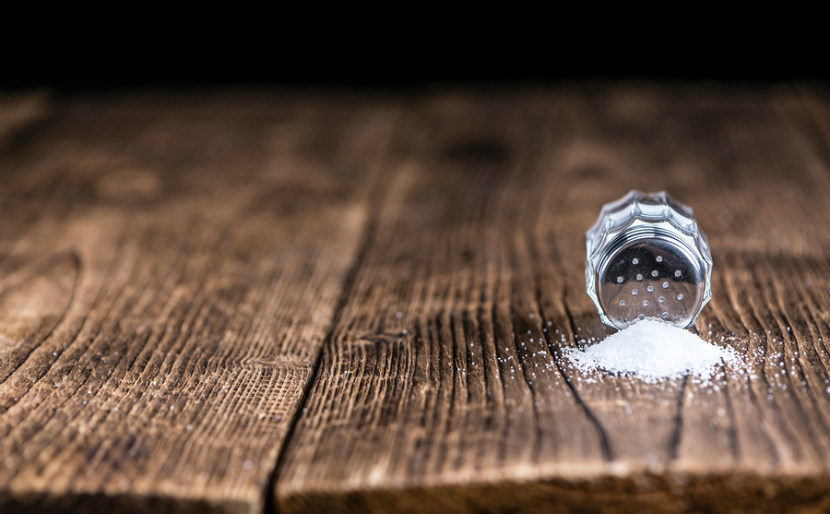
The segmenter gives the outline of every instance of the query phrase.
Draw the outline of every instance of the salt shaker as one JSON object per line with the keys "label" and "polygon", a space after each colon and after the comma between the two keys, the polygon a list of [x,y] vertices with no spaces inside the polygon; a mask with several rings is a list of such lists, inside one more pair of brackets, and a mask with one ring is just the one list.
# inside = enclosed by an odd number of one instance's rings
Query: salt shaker
{"label": "salt shaker", "polygon": [[586,234],[587,259],[586,270],[587,292],[597,306],[602,321],[620,330],[639,320],[650,318],[660,319],[680,327],[693,325],[701,310],[711,297],[711,281],[712,259],[706,236],[698,227],[691,208],[672,199],[666,192],[646,193],[634,190],[619,200],[604,205],[597,221]]}

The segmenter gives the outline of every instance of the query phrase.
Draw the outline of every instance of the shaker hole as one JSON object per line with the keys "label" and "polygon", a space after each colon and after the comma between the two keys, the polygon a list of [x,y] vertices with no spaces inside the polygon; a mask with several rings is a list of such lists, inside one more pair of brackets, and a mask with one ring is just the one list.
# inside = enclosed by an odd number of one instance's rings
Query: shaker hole
{"label": "shaker hole", "polygon": [[676,298],[677,298],[678,301],[682,301],[684,299],[684,295],[681,293],[679,294],[678,294]]}
{"label": "shaker hole", "polygon": [[636,264],[635,265],[639,263],[639,259],[635,257],[635,258],[632,259],[632,264]]}
{"label": "shaker hole", "polygon": [[669,313],[667,312],[663,312],[661,316],[662,318],[662,319],[666,320],[669,319]]}
{"label": "shaker hole", "polygon": [[666,289],[670,286],[669,285],[668,281],[664,281],[662,284],[662,286],[665,290]]}
{"label": "shaker hole", "polygon": [[661,256],[657,256],[655,261],[659,263],[663,261],[663,257]]}
{"label": "shaker hole", "polygon": [[653,292],[654,291],[654,287],[650,285],[647,287],[647,291],[649,292]]}
{"label": "shaker hole", "polygon": [[649,305],[649,304],[648,300],[644,300],[642,303],[643,307],[648,307]]}
{"label": "shaker hole", "polygon": [[682,274],[680,270],[675,270],[674,275],[675,277],[680,278]]}
{"label": "shaker hole", "polygon": [[652,278],[653,277],[657,277],[659,273],[658,272],[657,270],[653,270],[651,273]]}
{"label": "shaker hole", "polygon": [[636,276],[636,280],[638,281],[642,281],[643,279],[643,275],[641,274],[637,274]]}
{"label": "shaker hole", "polygon": [[658,303],[663,303],[665,302],[665,298],[662,296],[658,298]]}
{"label": "shaker hole", "polygon": [[625,300],[620,300],[619,305],[621,306],[625,306],[626,304]]}
{"label": "shaker hole", "polygon": [[622,284],[624,280],[624,277],[622,276],[617,276],[616,278],[616,282]]}
{"label": "shaker hole", "polygon": [[631,292],[632,296],[636,296],[638,294],[638,290],[637,289],[633,289]]}

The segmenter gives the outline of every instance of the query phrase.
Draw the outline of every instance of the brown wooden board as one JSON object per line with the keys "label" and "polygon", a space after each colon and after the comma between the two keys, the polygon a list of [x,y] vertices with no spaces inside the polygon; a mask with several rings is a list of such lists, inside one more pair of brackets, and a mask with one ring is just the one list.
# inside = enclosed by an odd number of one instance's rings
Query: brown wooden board
{"label": "brown wooden board", "polygon": [[[805,132],[813,117],[792,89],[588,87],[516,94],[443,94],[410,107],[390,153],[383,200],[365,252],[305,406],[281,460],[274,490],[278,511],[397,512],[824,512],[830,509],[830,229],[830,172],[820,140]],[[695,208],[701,227],[708,233],[715,262],[713,299],[696,325],[700,333],[747,356],[748,370],[726,369],[709,384],[690,379],[654,384],[600,372],[585,374],[560,357],[564,348],[609,334],[584,291],[584,234],[603,205],[633,188],[668,191]]]}
{"label": "brown wooden board", "polygon": [[111,511],[261,511],[277,455],[302,396],[334,314],[343,285],[362,245],[378,160],[392,129],[393,111],[383,103],[331,98],[309,100],[299,95],[235,94],[181,95],[141,95],[61,101],[51,119],[4,154],[0,168],[0,512]]}
{"label": "brown wooden board", "polygon": [[[830,160],[827,87],[813,84],[780,87],[607,85],[576,85],[490,92],[440,90],[417,96],[306,94],[287,92],[124,94],[64,99],[29,93],[0,103],[0,512],[59,510],[67,511],[584,512],[827,512],[830,508]],[[584,234],[603,205],[631,189],[665,189],[693,208],[712,245],[714,297],[696,325],[699,333],[746,356],[746,370],[726,368],[712,384],[687,378],[661,385],[574,368],[562,351],[609,334],[584,291]]]}

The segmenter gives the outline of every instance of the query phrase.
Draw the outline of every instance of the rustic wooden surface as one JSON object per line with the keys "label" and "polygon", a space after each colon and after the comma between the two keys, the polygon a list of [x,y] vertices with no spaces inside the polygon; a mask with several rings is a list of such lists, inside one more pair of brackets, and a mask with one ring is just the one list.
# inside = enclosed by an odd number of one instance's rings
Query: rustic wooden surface
{"label": "rustic wooden surface", "polygon": [[[483,92],[449,90],[398,96],[310,95],[291,92],[114,95],[100,98],[51,98],[40,93],[0,100],[0,510],[142,511],[531,512],[827,512],[830,508],[830,97],[825,86],[726,87],[722,86],[575,86]],[[713,384],[688,379],[655,385],[602,373],[584,374],[559,357],[563,348],[608,333],[584,292],[584,233],[604,204],[630,189],[667,190],[694,207],[715,256],[714,298],[696,325],[699,332],[748,356],[749,373],[727,368]]]}
{"label": "rustic wooden surface", "polygon": [[3,156],[0,274],[0,502],[5,510],[183,510],[254,511],[262,509],[276,457],[309,380],[368,221],[368,200],[394,113],[380,104],[365,109],[339,102],[274,99],[209,98],[129,98],[72,102],[57,107],[53,120]]}

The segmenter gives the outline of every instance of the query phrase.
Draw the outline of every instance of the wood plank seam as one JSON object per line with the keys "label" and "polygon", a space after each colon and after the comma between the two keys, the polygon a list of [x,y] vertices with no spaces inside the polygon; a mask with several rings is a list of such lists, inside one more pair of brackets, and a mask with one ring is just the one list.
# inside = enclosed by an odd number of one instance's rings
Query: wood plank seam
{"label": "wood plank seam", "polygon": [[[606,462],[612,462],[615,457],[611,441],[608,432],[594,412],[590,408],[579,392],[561,365],[562,354],[560,345],[553,338],[553,334],[548,330],[543,330],[542,333],[557,370],[586,417],[596,429],[602,456]],[[569,291],[569,286],[566,282],[562,287],[562,292],[560,297],[561,307],[567,319],[570,338],[574,341],[577,337],[577,325],[568,303]],[[542,297],[541,270],[536,273],[536,282],[534,290],[536,303],[542,319],[554,319],[544,310]],[[558,241],[554,241],[551,247],[550,260],[561,274],[568,273],[563,263]],[[564,198],[560,198],[553,210],[555,217],[562,214],[564,207]],[[531,246],[536,262],[541,262],[542,254],[536,245]]]}
{"label": "wood plank seam", "polygon": [[[263,98],[235,97],[226,102],[136,98],[75,101],[30,137],[15,140],[13,151],[4,153],[1,172],[11,179],[1,200],[17,202],[3,225],[2,266],[22,272],[23,295],[10,280],[0,287],[0,302],[4,302],[0,370],[0,445],[0,510],[72,509],[261,511],[268,495],[268,474],[275,468],[282,429],[296,412],[295,386],[306,384],[309,359],[314,357],[332,315],[367,222],[365,198],[376,182],[375,150],[388,139],[392,102],[327,101],[328,106],[267,95]],[[57,274],[61,281],[74,276],[74,283],[56,321],[18,330],[15,301],[39,297],[39,277]],[[33,241],[44,247],[47,258],[30,260]],[[127,182],[120,182],[122,167],[143,165],[158,170],[127,169]],[[57,258],[59,271],[38,272]],[[302,182],[292,179],[296,169],[305,174]]]}
{"label": "wood plank seam", "polygon": [[[367,252],[373,243],[377,232],[382,203],[390,178],[383,170],[383,159],[381,158],[367,201],[369,210],[360,240],[358,252],[349,269],[342,285],[336,306],[327,331],[322,343],[316,354],[312,368],[298,405],[289,421],[287,430],[277,455],[276,461],[263,491],[264,503],[262,511],[267,514],[278,513],[276,497],[278,475],[284,463],[285,448],[293,439],[295,430],[308,402],[310,393],[315,383],[321,367],[325,347],[331,344],[338,329],[347,303],[352,294],[357,275],[365,259]],[[385,145],[390,144],[394,127]],[[386,153],[385,147],[380,153]]]}
{"label": "wood plank seam", "polygon": [[[554,340],[549,330],[543,333],[550,352],[554,359],[554,363],[565,384],[582,410],[586,417],[596,429],[603,458],[606,462],[614,461],[615,456],[608,432],[596,415],[590,408],[572,382],[569,376],[561,365],[562,354],[560,345]],[[576,323],[567,302],[568,292],[568,286],[564,285],[561,297],[562,306],[568,322],[569,334],[572,339],[576,339]],[[541,306],[541,291],[537,289],[537,300],[543,319],[549,319]],[[558,257],[554,262],[559,262]]]}

